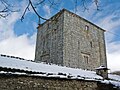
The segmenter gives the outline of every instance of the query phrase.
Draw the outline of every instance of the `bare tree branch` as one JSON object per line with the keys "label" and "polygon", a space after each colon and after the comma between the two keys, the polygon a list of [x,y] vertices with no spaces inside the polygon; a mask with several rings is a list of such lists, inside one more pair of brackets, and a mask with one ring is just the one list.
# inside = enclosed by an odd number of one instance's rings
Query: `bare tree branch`
{"label": "bare tree branch", "polygon": [[10,14],[0,14],[0,17],[5,18]]}
{"label": "bare tree branch", "polygon": [[27,11],[28,10],[29,10],[30,3],[28,3],[27,7],[26,7],[24,12],[23,13],[22,18],[21,16],[21,20],[22,22]]}
{"label": "bare tree branch", "polygon": [[14,7],[6,1],[8,0],[0,0],[1,6],[0,14],[0,18],[3,17],[1,18],[5,18],[12,12],[18,12],[20,10],[14,10],[10,8]]}
{"label": "bare tree branch", "polygon": [[39,2],[35,5],[40,5],[45,2],[45,0],[42,0],[38,1]]}
{"label": "bare tree branch", "polygon": [[75,14],[77,11],[77,4],[78,0],[75,0]]}
{"label": "bare tree branch", "polygon": [[[23,14],[21,18],[21,20],[22,22],[27,11],[27,9],[28,11],[30,6],[31,6],[33,10],[39,19],[39,22],[38,22],[40,25],[40,19],[47,20],[47,19],[42,17],[36,10],[31,0],[29,0],[27,7],[25,9]],[[46,0],[41,0],[43,1],[39,2],[40,5],[42,3]]]}
{"label": "bare tree branch", "polygon": [[[60,10],[56,8],[60,5],[60,2],[65,2],[61,0],[38,0],[35,4],[31,1],[33,0],[28,0],[28,4],[27,4],[25,9],[21,17],[21,20],[22,22],[28,10],[29,12],[30,10],[29,11],[30,7],[31,7],[35,14],[35,16],[36,14],[39,20],[39,25],[40,23],[41,18],[43,20],[48,20],[40,15],[42,14],[37,12],[39,11],[36,10],[37,6],[38,8],[40,4],[41,6],[46,4],[50,6],[48,7],[55,9],[56,10]],[[15,12],[19,10],[14,10],[10,8],[14,7],[6,1],[8,0],[0,0],[1,5],[2,3],[2,8],[0,10],[0,17],[3,17],[4,18],[8,16],[11,12]],[[84,9],[84,11],[90,9],[88,8],[87,7],[87,0],[73,0],[75,3],[75,12],[77,12],[77,9],[78,3],[83,3],[81,4]],[[93,4],[94,2],[97,8],[98,11],[99,9],[99,2],[98,1],[100,0],[94,0]]]}
{"label": "bare tree branch", "polygon": [[45,18],[44,18],[38,14],[38,13],[35,9],[35,8],[32,3],[31,0],[29,0],[29,2],[36,15],[39,17],[37,18],[40,18],[44,20],[48,20]]}
{"label": "bare tree branch", "polygon": [[99,9],[99,4],[98,6],[99,2],[98,1],[100,0],[94,0],[94,2],[97,8],[98,11]]}
{"label": "bare tree branch", "polygon": [[89,10],[89,7],[88,9],[86,3],[87,5],[87,1],[85,0],[80,1],[82,2],[82,5],[84,9],[83,12],[87,10]]}

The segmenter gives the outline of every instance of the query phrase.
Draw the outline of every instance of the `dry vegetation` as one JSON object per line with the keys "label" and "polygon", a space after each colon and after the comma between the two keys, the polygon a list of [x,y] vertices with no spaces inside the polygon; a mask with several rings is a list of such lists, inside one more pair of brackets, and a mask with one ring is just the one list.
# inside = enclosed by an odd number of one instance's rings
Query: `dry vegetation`
{"label": "dry vegetation", "polygon": [[112,74],[120,75],[120,71],[114,71],[116,72],[112,72]]}

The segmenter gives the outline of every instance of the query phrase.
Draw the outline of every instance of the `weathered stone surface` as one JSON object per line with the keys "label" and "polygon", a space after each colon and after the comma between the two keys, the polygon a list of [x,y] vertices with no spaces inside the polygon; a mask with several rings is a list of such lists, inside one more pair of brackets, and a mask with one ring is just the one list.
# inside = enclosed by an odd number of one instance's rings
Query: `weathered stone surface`
{"label": "weathered stone surface", "polygon": [[0,75],[0,90],[120,90],[118,89],[113,88],[113,86],[111,85],[102,84],[98,82],[90,81],[79,80],[75,80],[55,78],[39,77],[22,76],[10,75]]}
{"label": "weathered stone surface", "polygon": [[77,15],[66,10],[63,10],[61,11],[50,19],[51,20],[47,21],[38,28],[37,40],[36,47],[35,61],[37,62],[41,61],[49,63],[53,63],[56,64],[70,67],[86,69],[93,70],[101,65],[103,65],[107,67],[106,55],[105,44],[104,34],[104,30],[95,25],[88,21],[82,18]]}

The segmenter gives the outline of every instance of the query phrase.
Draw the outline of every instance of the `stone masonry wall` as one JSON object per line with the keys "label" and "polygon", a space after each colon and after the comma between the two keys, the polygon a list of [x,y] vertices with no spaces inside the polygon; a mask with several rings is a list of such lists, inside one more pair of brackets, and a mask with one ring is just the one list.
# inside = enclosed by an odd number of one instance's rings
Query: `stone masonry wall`
{"label": "stone masonry wall", "polygon": [[37,37],[36,48],[35,61],[38,62],[40,61],[48,63],[52,63],[60,65],[63,65],[63,32],[62,34],[63,26],[63,14],[59,13],[48,21],[41,25],[38,29]]}
{"label": "stone masonry wall", "polygon": [[48,77],[50,78],[44,77],[40,77],[32,76],[34,77],[30,76],[32,77],[28,76],[24,76],[10,75],[0,75],[0,90],[116,90],[118,89],[114,89],[113,86],[109,85],[101,84],[97,82],[91,81],[76,80],[66,79],[54,78],[52,77],[53,78]]}
{"label": "stone masonry wall", "polygon": [[103,30],[87,21],[84,19],[68,11],[64,11],[64,17],[63,38],[64,36],[63,41],[64,45],[63,50],[63,62],[65,66],[74,67],[85,69],[94,70],[101,65],[107,66],[106,57],[104,35],[104,30]]}
{"label": "stone masonry wall", "polygon": [[97,68],[101,65],[107,66],[106,54],[105,45],[104,30],[103,30],[97,26],[82,18],[77,15],[66,10],[63,10],[61,11],[50,19],[41,25],[39,26],[37,36],[36,48],[35,61],[38,62],[40,61],[48,63],[52,63],[65,66],[76,68],[80,68],[84,69],[95,70],[95,68]]}

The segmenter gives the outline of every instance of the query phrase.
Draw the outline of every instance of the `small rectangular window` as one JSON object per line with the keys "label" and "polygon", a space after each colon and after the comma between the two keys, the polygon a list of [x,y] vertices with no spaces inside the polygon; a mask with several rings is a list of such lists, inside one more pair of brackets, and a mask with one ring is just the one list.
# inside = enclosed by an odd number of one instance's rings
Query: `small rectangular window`
{"label": "small rectangular window", "polygon": [[89,30],[89,26],[87,25],[85,25],[85,30],[88,31]]}
{"label": "small rectangular window", "polygon": [[92,42],[90,42],[90,45],[92,49]]}
{"label": "small rectangular window", "polygon": [[86,64],[87,63],[88,65],[89,61],[89,57],[88,56],[84,56],[84,60]]}
{"label": "small rectangular window", "polygon": [[81,52],[83,57],[83,59],[85,63],[86,64],[90,63],[89,62],[90,55],[86,53]]}

